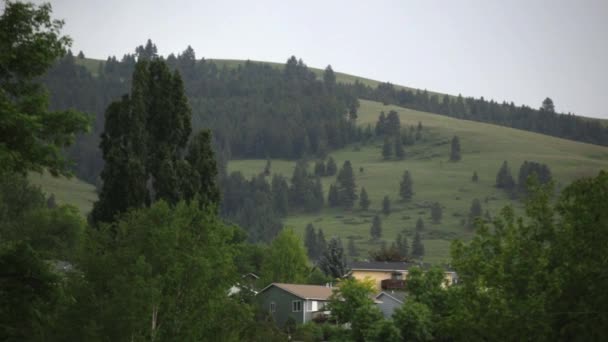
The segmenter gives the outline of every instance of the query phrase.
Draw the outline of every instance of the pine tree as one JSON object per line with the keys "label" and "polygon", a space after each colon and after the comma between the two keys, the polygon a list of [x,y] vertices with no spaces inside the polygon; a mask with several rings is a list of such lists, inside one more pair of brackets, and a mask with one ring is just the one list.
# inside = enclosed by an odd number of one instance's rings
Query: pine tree
{"label": "pine tree", "polygon": [[368,210],[369,206],[370,206],[371,202],[369,199],[367,192],[364,187],[362,187],[360,195],[360,199],[359,204],[361,209],[364,210]]}
{"label": "pine tree", "polygon": [[321,177],[325,176],[326,175],[326,171],[325,164],[323,160],[318,160],[315,164],[314,172],[316,176]]}
{"label": "pine tree", "polygon": [[478,177],[477,171],[474,171],[474,172],[471,179],[473,183],[474,181],[475,183],[478,182],[479,178]]}
{"label": "pine tree", "polygon": [[337,187],[335,185],[331,184],[329,189],[328,196],[328,205],[331,207],[335,207],[339,206],[340,203],[339,200]]}
{"label": "pine tree", "polygon": [[413,184],[411,176],[409,171],[405,170],[403,176],[402,175],[402,180],[400,184],[400,194],[401,198],[405,201],[407,201],[411,199],[413,195]]}
{"label": "pine tree", "polygon": [[317,260],[319,256],[317,249],[318,248],[317,237],[314,226],[310,223],[306,226],[304,243],[307,251],[308,257],[312,260]]}
{"label": "pine tree", "polygon": [[412,256],[416,258],[421,258],[425,253],[425,249],[423,244],[421,240],[420,233],[416,231],[414,239],[412,243],[412,249],[411,247],[412,252]]}
{"label": "pine tree", "polygon": [[442,218],[442,209],[441,205],[437,202],[434,202],[431,206],[431,216],[433,223],[438,224],[436,223],[440,223]]}
{"label": "pine tree", "polygon": [[409,255],[409,243],[407,237],[403,234],[399,233],[397,234],[396,243],[396,247],[399,253],[403,259],[407,259]]}
{"label": "pine tree", "polygon": [[47,199],[46,203],[46,207],[50,209],[54,209],[58,207],[57,206],[56,200],[54,194],[51,194]]}
{"label": "pine tree", "polygon": [[380,217],[377,215],[375,215],[373,221],[372,225],[370,229],[370,233],[371,237],[375,240],[379,239],[382,235],[382,223]]}
{"label": "pine tree", "polygon": [[512,191],[515,186],[515,182],[513,178],[509,167],[507,161],[504,161],[501,167],[498,172],[496,179],[496,187],[499,188],[504,189],[508,191]]}
{"label": "pine tree", "polygon": [[337,166],[333,158],[333,157],[330,156],[328,159],[326,167],[326,175],[328,176],[332,176],[336,175],[337,171]]}
{"label": "pine tree", "polygon": [[[201,130],[193,137],[188,149],[186,160],[190,166],[177,164],[179,170],[192,169],[192,181],[181,186],[181,192],[184,199],[191,200],[197,197],[199,203],[202,207],[209,206],[219,206],[220,200],[220,192],[218,182],[218,170],[212,147],[211,134],[210,130]],[[182,182],[187,178],[183,176],[181,178]]]}
{"label": "pine tree", "polygon": [[382,151],[382,153],[383,159],[387,160],[391,158],[393,154],[393,147],[389,138],[385,136]]}
{"label": "pine tree", "polygon": [[272,189],[273,207],[276,213],[281,216],[287,216],[289,209],[289,187],[286,179],[281,175],[275,173],[273,176],[271,185]]}
{"label": "pine tree", "polygon": [[327,247],[327,243],[323,231],[320,227],[317,232],[317,236],[316,240],[317,244],[316,250],[317,256],[319,256],[326,252]]}
{"label": "pine tree", "polygon": [[327,248],[320,258],[318,263],[319,267],[326,275],[336,279],[341,278],[348,273],[348,269],[341,240],[333,236],[328,243]]}
{"label": "pine tree", "polygon": [[423,231],[425,227],[423,219],[420,217],[419,217],[416,224],[416,231]]}
{"label": "pine tree", "polygon": [[324,84],[329,93],[333,93],[336,86],[336,77],[331,65],[328,65],[325,70],[323,76]]}
{"label": "pine tree", "polygon": [[339,203],[343,206],[348,209],[352,208],[357,198],[356,189],[356,185],[355,181],[354,174],[351,163],[347,159],[344,163],[337,177],[337,184],[336,184],[338,195]]}
{"label": "pine tree", "polygon": [[401,160],[405,158],[405,150],[400,136],[399,135],[396,139],[395,137],[395,155],[397,159]]}
{"label": "pine tree", "polygon": [[390,200],[388,196],[389,195],[386,195],[383,200],[383,208],[382,210],[385,215],[389,215],[391,211],[391,205]]}
{"label": "pine tree", "polygon": [[450,161],[455,162],[460,161],[461,159],[461,151],[459,138],[458,136],[454,136],[451,142],[451,144]]}
{"label": "pine tree", "polygon": [[397,112],[393,110],[390,110],[386,119],[385,129],[384,133],[389,136],[393,137],[399,134],[401,127],[400,120]]}

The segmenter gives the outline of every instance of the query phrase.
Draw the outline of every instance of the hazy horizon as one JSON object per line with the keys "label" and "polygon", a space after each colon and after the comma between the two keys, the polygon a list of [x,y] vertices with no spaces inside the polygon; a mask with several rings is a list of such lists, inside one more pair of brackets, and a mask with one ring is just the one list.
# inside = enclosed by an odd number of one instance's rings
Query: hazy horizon
{"label": "hazy horizon", "polygon": [[497,1],[467,1],[455,3],[399,1],[361,2],[354,3],[311,1],[296,7],[280,1],[248,2],[244,1],[216,2],[177,1],[173,2],[141,1],[124,2],[113,0],[98,3],[72,0],[51,1],[55,18],[66,20],[63,32],[74,39],[72,50],[76,53],[81,50],[90,58],[105,59],[113,54],[119,58],[150,38],[157,46],[161,55],[182,52],[189,44],[194,48],[197,58],[254,60],[284,63],[291,54],[303,59],[308,66],[323,68],[330,63],[335,71],[411,87],[451,94],[513,102],[538,108],[545,97],[552,97],[559,112],[571,112],[583,116],[608,118],[603,99],[608,92],[608,65],[604,62],[608,47],[608,1],[511,1],[507,6]]}

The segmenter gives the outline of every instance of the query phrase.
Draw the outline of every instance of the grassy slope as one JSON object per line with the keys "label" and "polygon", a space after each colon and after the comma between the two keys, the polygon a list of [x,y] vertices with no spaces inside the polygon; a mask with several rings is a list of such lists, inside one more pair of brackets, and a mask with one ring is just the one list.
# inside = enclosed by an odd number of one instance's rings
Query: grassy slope
{"label": "grassy slope", "polygon": [[[331,154],[340,166],[346,160],[350,160],[356,172],[357,185],[366,187],[372,201],[371,211],[366,213],[356,210],[352,212],[326,208],[321,213],[293,215],[287,218],[286,224],[302,234],[306,224],[311,222],[317,227],[323,228],[326,236],[356,237],[359,248],[367,249],[372,245],[369,239],[369,230],[373,213],[380,211],[383,197],[388,194],[392,201],[393,212],[387,217],[382,215],[384,232],[383,238],[390,243],[398,232],[404,229],[410,233],[410,242],[417,218],[422,216],[427,226],[423,236],[429,262],[441,262],[447,259],[449,251],[449,240],[456,238],[468,238],[472,233],[460,225],[461,215],[465,216],[474,197],[482,200],[482,208],[495,215],[506,204],[520,205],[515,202],[511,202],[503,192],[494,188],[495,176],[503,160],[508,160],[515,178],[520,164],[525,160],[539,161],[549,165],[560,188],[579,177],[594,175],[601,169],[608,169],[608,148],[565,140],[534,133],[487,124],[450,118],[438,115],[410,110],[369,101],[361,101],[360,120],[361,125],[374,124],[380,111],[395,110],[399,112],[402,124],[413,125],[421,121],[425,128],[424,141],[416,146],[406,149],[409,156],[405,161],[383,161],[381,157],[381,141],[359,148],[351,146]],[[412,173],[416,195],[411,203],[402,203],[398,197],[398,188],[402,172],[407,169]],[[248,175],[252,175],[264,170],[265,160],[238,160],[230,163],[229,170],[239,170]],[[448,163],[449,141],[454,134],[461,138],[463,161],[456,163]],[[425,204],[432,201],[439,201],[444,208],[444,218],[441,224],[432,225]],[[290,177],[294,166],[294,162],[272,160],[272,170]],[[326,176],[323,180],[325,192],[335,178]],[[479,173],[480,181],[476,184],[470,181],[474,169]],[[360,167],[364,168],[363,173],[358,172]]]}
{"label": "grassy slope", "polygon": [[48,174],[43,174],[31,173],[28,178],[32,184],[39,186],[47,195],[54,194],[57,202],[60,204],[71,204],[78,208],[83,215],[84,216],[89,213],[95,200],[98,198],[94,186],[75,178],[68,179],[63,177],[55,178]]}

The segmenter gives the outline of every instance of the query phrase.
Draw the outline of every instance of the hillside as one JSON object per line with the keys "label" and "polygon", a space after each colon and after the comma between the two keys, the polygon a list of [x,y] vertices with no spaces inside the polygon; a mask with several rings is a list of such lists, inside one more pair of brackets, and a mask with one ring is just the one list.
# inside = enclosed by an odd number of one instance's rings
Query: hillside
{"label": "hillside", "polygon": [[[580,177],[596,175],[599,170],[608,168],[608,148],[556,138],[534,133],[411,110],[370,101],[361,101],[359,121],[361,125],[374,124],[380,111],[397,110],[403,125],[413,125],[421,122],[425,129],[422,143],[405,150],[409,157],[402,161],[383,161],[381,155],[381,141],[365,146],[353,146],[331,153],[339,166],[346,160],[350,160],[356,173],[357,185],[365,187],[372,202],[370,210],[366,212],[325,208],[318,214],[290,215],[284,223],[302,234],[306,225],[311,222],[317,228],[323,228],[326,236],[354,237],[361,251],[375,246],[370,242],[369,231],[373,214],[380,213],[383,196],[388,195],[391,199],[393,211],[389,216],[381,215],[384,230],[383,239],[390,244],[398,232],[405,229],[411,242],[416,221],[421,216],[427,224],[423,236],[426,253],[425,260],[431,262],[445,261],[449,252],[449,241],[455,238],[467,239],[473,233],[461,224],[461,219],[466,217],[473,198],[481,199],[483,210],[493,215],[506,205],[521,206],[518,202],[510,200],[504,192],[494,187],[496,174],[503,161],[507,160],[515,177],[519,167],[524,160],[541,162],[549,165],[559,188]],[[406,204],[399,201],[398,194],[399,181],[405,169],[412,173],[415,194],[412,202]],[[250,176],[263,171],[265,160],[237,160],[228,164],[231,171],[240,171]],[[453,135],[458,135],[461,140],[463,159],[457,163],[448,163],[449,141]],[[436,201],[442,204],[443,210],[442,224],[432,225],[427,204]],[[294,162],[272,160],[272,171],[291,177]],[[334,177],[323,177],[323,185],[326,193]],[[471,182],[472,171],[477,171],[480,179],[478,183]]]}

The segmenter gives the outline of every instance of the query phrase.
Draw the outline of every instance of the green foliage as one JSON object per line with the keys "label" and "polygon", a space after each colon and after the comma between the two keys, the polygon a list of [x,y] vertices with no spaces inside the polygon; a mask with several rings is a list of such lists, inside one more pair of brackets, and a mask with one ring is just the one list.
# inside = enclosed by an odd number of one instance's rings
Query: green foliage
{"label": "green foliage", "polygon": [[409,251],[409,243],[406,235],[404,234],[398,233],[396,239],[396,247],[398,251],[400,256],[403,258],[408,258],[410,254]]}
{"label": "green foliage", "polygon": [[361,192],[359,198],[359,204],[361,209],[365,211],[368,210],[371,203],[371,202],[368,196],[367,192],[363,186],[361,189]]}
{"label": "green foliage", "polygon": [[402,199],[405,201],[411,200],[413,196],[413,183],[412,178],[410,173],[407,169],[403,174],[402,179],[400,183],[400,188],[399,193]]}
{"label": "green foliage", "polygon": [[344,277],[349,271],[347,266],[341,239],[333,237],[329,241],[326,249],[319,259],[318,266],[326,275],[336,279]]}
{"label": "green foliage", "polygon": [[458,136],[454,136],[452,139],[451,144],[450,161],[455,162],[460,161],[461,159],[461,153],[460,140]]}
{"label": "green foliage", "polygon": [[410,302],[408,301],[407,305],[403,305],[394,312],[393,319],[395,324],[399,329],[403,340],[408,341],[429,341],[433,340],[432,329],[432,315],[430,309],[424,304],[415,301]]}
{"label": "green foliage", "polygon": [[305,249],[299,237],[290,229],[285,229],[279,233],[270,245],[269,251],[263,263],[261,272],[262,282],[265,285],[275,282],[288,283],[300,283],[305,281],[308,270],[308,263]]}
{"label": "green foliage", "polygon": [[548,165],[535,162],[524,161],[520,167],[518,175],[518,189],[520,193],[527,193],[527,183],[528,179],[534,175],[537,179],[540,184],[545,184],[549,183],[552,179],[552,174],[550,169]]}
{"label": "green foliage", "polygon": [[431,206],[431,216],[433,223],[437,223],[436,224],[441,222],[443,214],[443,210],[441,205],[438,202],[434,202]]}
{"label": "green foliage", "polygon": [[359,256],[359,252],[356,246],[353,238],[349,238],[348,241],[347,249],[349,257],[353,258]]}
{"label": "green foliage", "polygon": [[397,137],[394,141],[394,146],[395,156],[398,160],[402,160],[404,159],[406,155],[401,138],[399,137]]}
{"label": "green foliage", "polygon": [[468,224],[471,228],[473,226],[476,219],[482,217],[483,212],[480,200],[476,198],[472,201],[468,216]]}
{"label": "green foliage", "polygon": [[332,176],[336,175],[337,171],[337,166],[333,158],[334,157],[329,156],[327,161],[326,168],[326,175],[328,176]]}
{"label": "green foliage", "polygon": [[76,299],[73,310],[79,310],[77,302],[89,301],[96,304],[88,314],[97,327],[98,336],[115,340],[130,339],[234,340],[244,333],[244,323],[251,315],[249,309],[226,295],[227,291],[238,279],[233,260],[236,251],[233,242],[237,229],[223,225],[210,208],[202,210],[196,200],[189,204],[182,202],[173,207],[161,200],[149,208],[129,212],[112,225],[104,224],[97,230],[89,230],[85,257],[80,267],[94,295]]}
{"label": "green foliage", "polygon": [[330,298],[330,302],[328,304],[328,310],[332,312],[332,317],[334,317],[339,324],[352,323],[355,318],[357,309],[362,308],[366,308],[374,305],[372,298],[375,290],[374,284],[372,280],[357,280],[353,278],[346,278],[341,281],[338,289],[336,289]]}
{"label": "green foliage", "polygon": [[382,149],[382,153],[383,159],[387,160],[391,159],[391,158],[393,154],[393,145],[391,144],[391,140],[387,137],[385,137]]}
{"label": "green foliage", "polygon": [[515,184],[515,182],[513,178],[509,167],[507,161],[504,161],[496,176],[496,187],[503,189],[507,191],[513,191]]}
{"label": "green foliage", "polygon": [[420,217],[419,217],[416,223],[416,231],[423,231],[425,227],[423,219]]}
{"label": "green foliage", "polygon": [[411,246],[412,256],[416,258],[420,258],[425,255],[425,251],[424,246],[421,239],[420,233],[417,231],[412,242],[412,248]]}
{"label": "green foliage", "polygon": [[45,169],[54,175],[69,175],[69,163],[65,158],[62,150],[73,142],[76,134],[88,130],[89,120],[85,115],[74,110],[48,111],[48,96],[45,89],[40,83],[40,78],[65,51],[71,42],[69,38],[61,35],[63,22],[51,19],[51,4],[35,5],[30,3],[6,2],[4,12],[0,17],[0,70],[0,155],[0,172],[17,173],[25,174],[29,171],[41,172]]}
{"label": "green foliage", "polygon": [[479,181],[479,177],[478,176],[477,171],[474,171],[472,176],[471,178],[472,182],[477,183]]}
{"label": "green foliage", "polygon": [[389,215],[391,211],[391,207],[390,198],[386,195],[383,200],[382,209],[382,213],[383,211],[384,215]]}
{"label": "green foliage", "polygon": [[348,209],[352,208],[357,198],[356,190],[356,186],[354,174],[350,160],[346,160],[343,165],[337,177],[336,188],[337,188],[339,203],[343,206]]}

